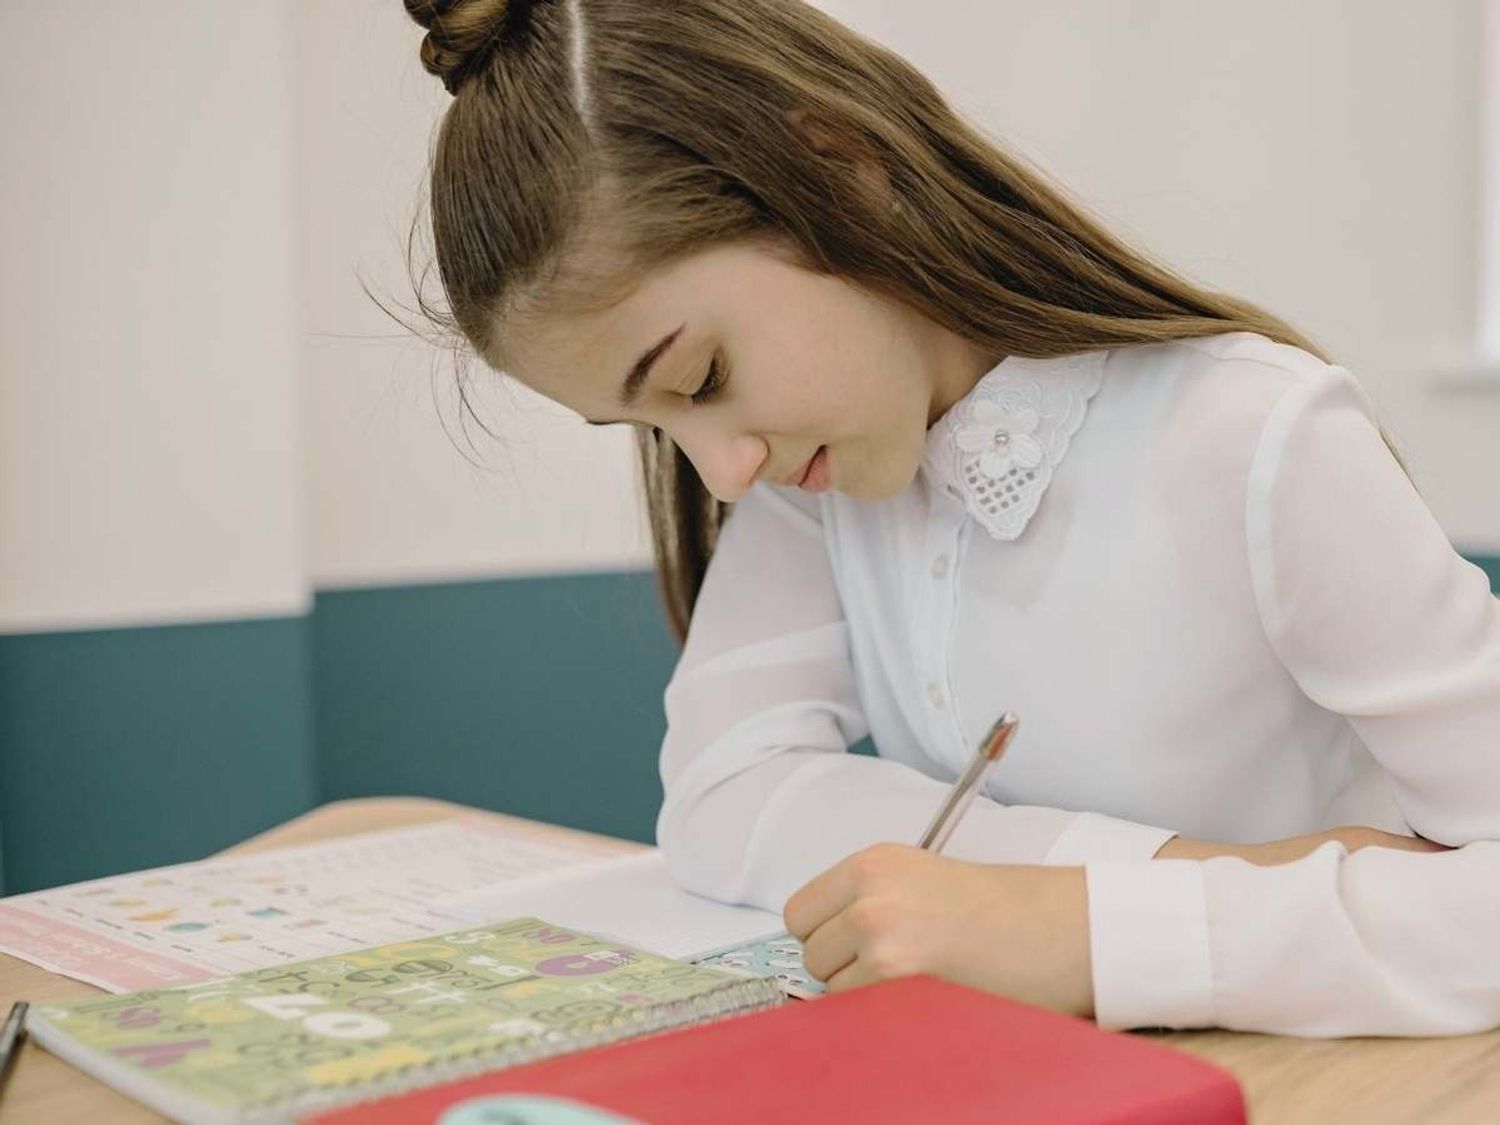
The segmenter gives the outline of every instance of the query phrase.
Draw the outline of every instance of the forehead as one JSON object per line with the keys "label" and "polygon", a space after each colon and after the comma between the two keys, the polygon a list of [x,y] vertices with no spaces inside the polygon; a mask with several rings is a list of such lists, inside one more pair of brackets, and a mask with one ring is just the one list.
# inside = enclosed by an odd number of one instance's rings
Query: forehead
{"label": "forehead", "polygon": [[733,316],[734,307],[763,299],[778,267],[785,269],[779,255],[756,243],[736,243],[707,248],[644,272],[619,286],[611,303],[593,308],[548,308],[544,301],[523,304],[499,322],[493,365],[536,390],[546,393],[602,378],[606,386],[614,388],[643,351],[683,324],[694,337],[714,331]]}
{"label": "forehead", "polygon": [[677,287],[673,285],[673,271],[669,268],[642,277],[614,302],[602,307],[561,310],[535,304],[504,319],[499,328],[498,368],[527,385],[544,392],[601,367],[623,371],[641,350],[630,351],[652,328],[670,315]]}

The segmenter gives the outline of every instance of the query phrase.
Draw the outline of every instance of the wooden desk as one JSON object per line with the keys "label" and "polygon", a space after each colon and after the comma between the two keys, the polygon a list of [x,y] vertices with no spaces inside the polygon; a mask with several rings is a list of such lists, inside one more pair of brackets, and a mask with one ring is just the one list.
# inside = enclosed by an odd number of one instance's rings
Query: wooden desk
{"label": "wooden desk", "polygon": [[[1255,1125],[1338,1122],[1482,1125],[1500,1121],[1500,1031],[1445,1039],[1374,1039],[1306,1040],[1222,1032],[1149,1033],[1148,1038],[1209,1058],[1235,1073],[1244,1086]],[[28,1042],[19,1058],[0,1106],[3,1122],[160,1122],[164,1119]],[[434,821],[459,811],[456,805],[416,798],[374,798],[329,804],[230,849],[241,852],[307,843],[357,832]],[[87,995],[99,990],[0,954],[0,1016],[14,999],[47,1000]],[[574,830],[502,816],[542,836],[575,835]],[[625,840],[610,840],[623,853],[642,846]]]}

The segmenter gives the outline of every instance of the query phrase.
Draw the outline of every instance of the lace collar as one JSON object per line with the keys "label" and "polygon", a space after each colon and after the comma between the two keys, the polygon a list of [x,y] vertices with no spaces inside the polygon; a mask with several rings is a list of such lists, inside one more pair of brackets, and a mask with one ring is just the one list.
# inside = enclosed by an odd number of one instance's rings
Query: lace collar
{"label": "lace collar", "polygon": [[928,430],[922,465],[935,486],[962,499],[968,513],[996,539],[1013,540],[1024,530],[1085,416],[1089,402],[1101,386],[1107,349],[1042,359],[1008,355]]}

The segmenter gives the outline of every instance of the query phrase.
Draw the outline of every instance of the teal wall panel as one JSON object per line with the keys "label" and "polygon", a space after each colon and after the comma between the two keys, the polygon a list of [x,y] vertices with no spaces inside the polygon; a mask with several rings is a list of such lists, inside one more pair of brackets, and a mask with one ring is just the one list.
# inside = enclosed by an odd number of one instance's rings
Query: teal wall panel
{"label": "teal wall panel", "polygon": [[1492,589],[1500,596],[1500,556],[1477,556],[1470,556],[1474,562],[1487,572],[1489,577]]}
{"label": "teal wall panel", "polygon": [[134,869],[196,859],[304,812],[314,804],[311,677],[307,619],[295,618],[174,626],[0,636],[0,821],[6,894]]}
{"label": "teal wall panel", "polygon": [[414,794],[441,798],[652,843],[661,795],[656,763],[665,728],[662,695],[677,655],[649,572],[626,572],[520,578],[432,585],[320,592],[315,605],[316,696],[321,792],[325,800],[373,794]]}

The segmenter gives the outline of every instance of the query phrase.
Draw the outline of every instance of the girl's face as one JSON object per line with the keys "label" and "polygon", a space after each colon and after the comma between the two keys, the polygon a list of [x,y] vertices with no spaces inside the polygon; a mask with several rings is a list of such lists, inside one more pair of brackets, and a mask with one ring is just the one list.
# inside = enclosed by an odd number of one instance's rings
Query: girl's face
{"label": "girl's face", "polygon": [[[915,311],[835,277],[805,271],[760,247],[737,243],[704,251],[645,277],[624,300],[603,312],[560,320],[537,315],[502,329],[507,373],[594,423],[658,426],[686,453],[712,496],[727,503],[741,499],[756,481],[794,485],[819,449],[826,445],[832,488],[866,501],[897,493],[913,479],[922,456],[927,428],[1000,360]],[[627,380],[640,383],[625,402]]]}

